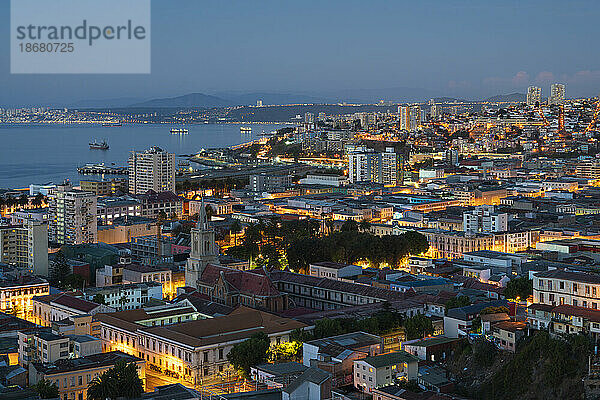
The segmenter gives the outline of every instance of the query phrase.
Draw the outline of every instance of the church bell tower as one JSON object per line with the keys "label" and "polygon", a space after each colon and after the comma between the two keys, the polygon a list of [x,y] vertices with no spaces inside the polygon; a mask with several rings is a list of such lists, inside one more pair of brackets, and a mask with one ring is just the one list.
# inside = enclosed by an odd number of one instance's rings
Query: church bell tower
{"label": "church bell tower", "polygon": [[197,282],[207,264],[218,264],[219,249],[215,241],[215,233],[208,220],[205,207],[204,200],[202,199],[198,220],[195,228],[191,228],[191,253],[186,265],[185,276],[186,286],[197,288]]}

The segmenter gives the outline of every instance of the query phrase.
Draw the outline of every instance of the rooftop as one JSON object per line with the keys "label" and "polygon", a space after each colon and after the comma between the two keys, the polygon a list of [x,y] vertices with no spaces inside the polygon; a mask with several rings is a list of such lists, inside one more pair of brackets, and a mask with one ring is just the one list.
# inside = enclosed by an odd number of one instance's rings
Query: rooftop
{"label": "rooftop", "polygon": [[114,352],[100,353],[78,358],[59,360],[53,363],[42,363],[36,362],[32,364],[37,371],[47,375],[45,376],[52,375],[75,371],[84,370],[95,368],[113,366],[118,360],[123,360],[127,362],[143,362],[142,359],[129,355],[120,351],[112,351]]}
{"label": "rooftop", "polygon": [[401,350],[374,356],[370,356],[365,358],[361,360],[355,360],[359,362],[364,362],[374,367],[374,368],[378,368],[404,363],[408,363],[413,362],[418,363],[419,359],[411,354],[407,352]]}
{"label": "rooftop", "polygon": [[214,318],[193,320],[168,326],[144,327],[140,329],[150,334],[165,338],[192,347],[197,347],[238,340],[246,339],[259,332],[263,332],[267,335],[305,328],[306,324],[293,320],[242,306],[237,308],[230,315]]}
{"label": "rooftop", "polygon": [[568,280],[589,283],[596,284],[600,284],[600,275],[581,272],[576,272],[559,269],[549,270],[550,271],[539,272],[534,275],[539,278],[546,278]]}

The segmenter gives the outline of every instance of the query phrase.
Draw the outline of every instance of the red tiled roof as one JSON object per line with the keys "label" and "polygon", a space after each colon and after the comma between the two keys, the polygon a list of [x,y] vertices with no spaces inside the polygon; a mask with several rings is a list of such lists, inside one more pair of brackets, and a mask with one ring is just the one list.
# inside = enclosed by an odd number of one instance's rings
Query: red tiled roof
{"label": "red tiled roof", "polygon": [[82,299],[65,294],[63,294],[52,300],[51,299],[51,303],[54,303],[80,311],[84,313],[88,313],[100,306],[99,304]]}
{"label": "red tiled roof", "polygon": [[564,304],[556,307],[551,311],[556,314],[560,314],[570,316],[579,316],[594,322],[600,322],[600,310],[595,310],[587,308],[569,305]]}
{"label": "red tiled roof", "polygon": [[268,297],[269,296],[278,296],[280,293],[268,276],[248,271],[243,271],[215,265],[209,264],[204,270],[199,280],[205,284],[214,285],[222,275],[226,283],[232,290],[245,294]]}

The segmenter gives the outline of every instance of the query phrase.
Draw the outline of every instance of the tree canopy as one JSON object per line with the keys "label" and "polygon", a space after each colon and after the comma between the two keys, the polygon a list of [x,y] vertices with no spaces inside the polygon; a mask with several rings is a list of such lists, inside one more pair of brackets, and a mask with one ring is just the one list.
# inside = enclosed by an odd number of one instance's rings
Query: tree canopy
{"label": "tree canopy", "polygon": [[227,355],[227,359],[242,377],[249,378],[251,366],[252,367],[267,361],[268,353],[270,346],[270,341],[267,335],[263,332],[259,332],[243,342],[234,345]]}
{"label": "tree canopy", "polygon": [[114,366],[97,377],[92,380],[88,386],[87,393],[87,398],[91,400],[99,400],[123,398],[129,399],[138,398],[143,394],[143,383],[138,374],[136,363],[127,363],[124,361],[118,361]]}
{"label": "tree canopy", "polygon": [[421,314],[418,314],[412,317],[407,318],[404,324],[406,331],[406,339],[409,340],[420,338],[433,334],[434,330],[431,319]]}
{"label": "tree canopy", "polygon": [[335,232],[327,236],[298,238],[291,243],[287,250],[287,258],[290,268],[295,270],[306,269],[310,263],[321,261],[332,261],[351,264],[361,260],[365,260],[373,264],[387,263],[392,266],[399,266],[405,257],[426,252],[429,247],[426,237],[418,232],[410,231],[400,235],[388,235],[380,237],[367,233],[354,230]]}
{"label": "tree canopy", "polygon": [[533,281],[525,277],[518,277],[520,278],[515,278],[509,281],[503,293],[506,298],[511,299],[516,299],[517,297],[523,300],[527,299],[531,295],[533,294]]}
{"label": "tree canopy", "polygon": [[41,379],[34,385],[32,387],[39,395],[41,399],[54,399],[59,397],[59,391],[57,386],[55,383],[45,379]]}

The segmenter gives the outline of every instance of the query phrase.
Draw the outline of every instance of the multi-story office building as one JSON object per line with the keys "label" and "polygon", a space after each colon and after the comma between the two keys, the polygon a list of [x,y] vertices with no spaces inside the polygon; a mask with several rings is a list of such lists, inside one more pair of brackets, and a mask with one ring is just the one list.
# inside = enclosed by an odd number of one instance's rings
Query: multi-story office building
{"label": "multi-story office building", "polygon": [[130,244],[132,256],[137,260],[141,260],[145,264],[154,264],[158,262],[167,262],[172,261],[173,254],[172,249],[173,238],[167,237],[161,237],[159,241],[156,235],[144,236],[132,237]]}
{"label": "multi-story office building", "polygon": [[436,119],[440,118],[443,114],[443,110],[442,105],[437,104],[433,104],[431,107],[431,112],[430,110],[431,117],[432,119]]}
{"label": "multi-story office building", "polygon": [[112,224],[115,219],[124,216],[128,217],[131,216],[142,216],[142,205],[140,200],[129,197],[104,197],[97,200],[97,212],[98,218],[101,222],[102,225]]}
{"label": "multi-story office building", "polygon": [[80,190],[87,191],[95,193],[98,196],[109,196],[119,192],[125,193],[127,190],[127,183],[126,179],[122,178],[116,178],[109,180],[80,180]]}
{"label": "multi-story office building", "polygon": [[93,193],[74,189],[67,183],[62,185],[58,185],[55,191],[49,195],[49,240],[59,244],[72,244],[93,243],[97,243],[97,196]]}
{"label": "multi-story office building", "polygon": [[386,148],[385,152],[378,153],[379,162],[378,165],[379,166],[377,180],[376,182],[379,183],[390,186],[394,186],[401,185],[403,181],[403,160],[401,155],[395,152],[393,148]]}
{"label": "multi-story office building", "polygon": [[268,175],[263,173],[263,174],[250,175],[249,189],[255,192],[282,190],[291,184],[291,175]]}
{"label": "multi-story office building", "polygon": [[551,85],[551,91],[548,103],[551,105],[561,105],[564,103],[565,95],[565,85],[563,84],[556,83]]}
{"label": "multi-story office building", "polygon": [[372,182],[395,186],[402,183],[402,156],[394,152],[394,148],[386,148],[386,152],[380,153],[363,147],[358,149],[354,152],[348,154],[348,174],[350,182],[354,183],[359,182]]}
{"label": "multi-story office building", "polygon": [[151,190],[156,192],[175,191],[175,173],[176,169],[175,162],[175,154],[164,151],[160,148],[155,146],[143,152],[132,151],[129,158],[129,192],[132,194],[143,194]]}
{"label": "multi-story office building", "polygon": [[541,103],[541,89],[540,87],[530,86],[529,88],[528,86],[526,101],[527,105],[532,106],[539,106]]}
{"label": "multi-story office building", "polygon": [[48,226],[46,222],[41,222],[31,219],[25,219],[21,225],[10,225],[0,226],[0,262],[15,265],[27,269],[28,271],[37,275],[48,276]]}
{"label": "multi-story office building", "polygon": [[422,116],[421,107],[418,105],[414,105],[410,107],[410,126],[411,130],[416,130],[416,129],[421,123],[423,121]]}
{"label": "multi-story office building", "polygon": [[169,219],[173,215],[180,217],[183,212],[183,199],[175,194],[174,192],[168,191],[158,193],[150,189],[147,193],[140,195],[136,195],[135,198],[141,202],[142,208],[142,217],[157,219],[162,211]]}
{"label": "multi-story office building", "polygon": [[410,107],[408,106],[399,106],[398,110],[399,118],[399,128],[402,130],[411,130],[411,129],[410,120],[411,122],[410,113]]}
{"label": "multi-story office building", "polygon": [[348,175],[350,183],[363,182],[369,182],[373,180],[372,170],[376,153],[370,150],[364,148],[348,154]]}
{"label": "multi-story office building", "polygon": [[467,233],[473,234],[476,233],[485,233],[504,232],[508,230],[508,213],[500,213],[494,212],[494,206],[483,205],[475,207],[475,210],[466,212],[463,213],[463,230]]}

